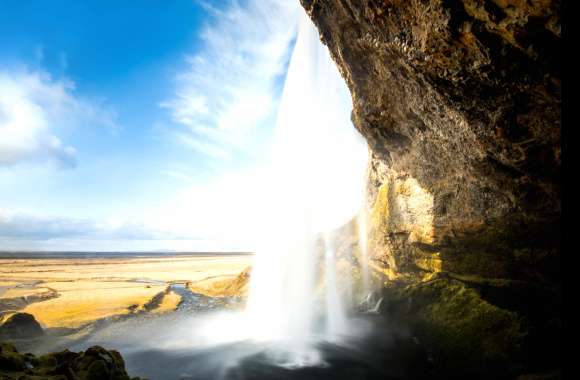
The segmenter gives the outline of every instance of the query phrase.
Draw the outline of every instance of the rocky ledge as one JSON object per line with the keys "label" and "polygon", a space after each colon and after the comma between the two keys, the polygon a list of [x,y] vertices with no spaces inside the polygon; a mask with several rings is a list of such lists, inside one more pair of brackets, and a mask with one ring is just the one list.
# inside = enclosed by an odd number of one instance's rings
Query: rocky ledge
{"label": "rocky ledge", "polygon": [[560,233],[561,101],[560,60],[560,1],[478,0],[301,0],[303,6],[318,28],[353,96],[352,122],[368,142],[371,154],[368,177],[367,223],[370,264],[386,298],[384,313],[407,322],[433,350],[436,370],[445,378],[514,378],[527,372],[548,373],[560,367],[559,358],[561,323]]}
{"label": "rocky ledge", "polygon": [[29,353],[23,354],[19,353],[12,344],[0,343],[0,380],[67,380],[71,379],[82,380],[139,380],[139,378],[132,378],[126,373],[124,360],[117,351],[109,350],[96,346],[90,348],[83,352],[78,353],[67,350],[38,357]]}

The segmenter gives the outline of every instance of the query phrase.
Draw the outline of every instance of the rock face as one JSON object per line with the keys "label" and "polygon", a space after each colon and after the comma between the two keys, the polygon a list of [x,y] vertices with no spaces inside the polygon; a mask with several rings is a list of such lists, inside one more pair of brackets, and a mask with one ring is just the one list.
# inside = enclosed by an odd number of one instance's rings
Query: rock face
{"label": "rock face", "polygon": [[124,362],[120,354],[113,350],[108,351],[101,347],[97,346],[92,347],[81,353],[72,352],[67,350],[38,357],[31,354],[21,354],[12,345],[5,343],[0,343],[0,379],[17,379],[24,380],[29,379],[58,380],[70,379],[87,380],[139,380],[139,378],[130,378],[126,371]]}
{"label": "rock face", "polygon": [[19,339],[24,339],[35,338],[43,335],[44,331],[33,315],[26,313],[15,313],[8,316],[4,321],[0,327],[0,338]]}
{"label": "rock face", "polygon": [[[367,213],[368,219],[370,266],[379,274],[391,301],[391,312],[405,315],[426,341],[431,341],[440,371],[453,370],[446,361],[451,352],[461,353],[465,366],[456,365],[459,377],[488,368],[512,375],[528,370],[541,371],[557,366],[561,290],[560,269],[560,119],[561,113],[560,58],[560,0],[301,0],[352,92],[354,125],[367,139],[372,155],[369,168]],[[549,347],[552,354],[541,354],[540,346]],[[495,337],[481,341],[490,330]]]}

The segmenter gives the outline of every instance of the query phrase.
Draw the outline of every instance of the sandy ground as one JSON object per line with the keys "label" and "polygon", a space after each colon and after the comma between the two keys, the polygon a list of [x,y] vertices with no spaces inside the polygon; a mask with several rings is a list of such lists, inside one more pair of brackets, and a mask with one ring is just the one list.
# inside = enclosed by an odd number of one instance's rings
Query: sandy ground
{"label": "sandy ground", "polygon": [[142,312],[163,313],[175,310],[180,301],[180,296],[169,289],[168,285],[174,283],[205,283],[209,279],[220,279],[225,280],[234,278],[251,264],[252,256],[217,256],[174,256],[134,258],[36,259],[0,259],[0,315],[16,311],[31,313],[45,327],[59,327],[76,328],[106,317]]}

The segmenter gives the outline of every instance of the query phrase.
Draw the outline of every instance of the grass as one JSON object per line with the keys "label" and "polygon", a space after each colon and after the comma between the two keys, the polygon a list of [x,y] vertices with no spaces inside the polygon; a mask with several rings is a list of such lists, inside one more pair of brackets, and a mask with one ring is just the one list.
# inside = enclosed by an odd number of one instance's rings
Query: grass
{"label": "grass", "polygon": [[159,306],[159,307],[154,310],[155,313],[164,313],[174,311],[177,307],[181,301],[181,296],[171,291],[166,294],[165,295],[162,301]]}
{"label": "grass", "polygon": [[[210,278],[231,278],[236,276],[251,264],[252,256],[202,256],[166,257],[87,259],[0,259],[0,283],[4,288],[4,293],[0,295],[0,299],[27,297],[51,290],[58,292],[58,297],[29,304],[17,311],[31,313],[45,327],[59,327],[76,328],[103,318],[144,310],[144,306],[156,296],[166,291],[168,285],[172,283],[194,283]],[[170,291],[163,295],[160,304],[151,312],[160,313],[169,312],[176,309],[181,299],[179,295]]]}

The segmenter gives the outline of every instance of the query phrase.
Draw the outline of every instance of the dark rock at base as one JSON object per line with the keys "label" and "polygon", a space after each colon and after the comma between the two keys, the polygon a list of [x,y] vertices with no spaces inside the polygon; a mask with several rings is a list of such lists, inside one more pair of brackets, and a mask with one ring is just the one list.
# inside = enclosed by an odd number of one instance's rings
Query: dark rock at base
{"label": "dark rock at base", "polygon": [[17,339],[24,339],[35,338],[44,335],[44,331],[33,315],[26,313],[15,313],[7,318],[5,322],[0,327],[0,338]]}
{"label": "dark rock at base", "polygon": [[24,369],[25,363],[24,357],[17,352],[14,346],[6,343],[0,343],[0,374],[3,374],[3,370],[10,371],[19,371]]}
{"label": "dark rock at base", "polygon": [[7,380],[15,379],[24,380],[67,380],[71,379],[80,380],[139,380],[139,378],[132,378],[127,374],[124,361],[120,354],[114,350],[107,350],[98,346],[92,347],[83,352],[77,353],[66,350],[37,357],[29,353],[23,354],[19,353],[12,344],[0,343],[0,380]]}
{"label": "dark rock at base", "polygon": [[527,374],[519,376],[516,380],[561,380],[562,378],[562,371],[560,370],[554,370],[554,371],[538,374]]}
{"label": "dark rock at base", "polygon": [[[560,366],[560,351],[561,327],[558,323],[542,324],[550,316],[538,316],[538,312],[524,313],[521,309],[521,299],[525,299],[526,294],[531,294],[539,304],[546,306],[552,295],[546,289],[544,294],[532,285],[505,281],[490,283],[473,279],[466,280],[441,275],[431,281],[410,285],[392,285],[385,288],[383,294],[386,301],[384,311],[389,321],[407,326],[431,350],[436,377],[450,379],[455,378],[512,379],[519,376],[523,379],[556,379],[552,369]],[[501,303],[488,296],[489,288],[504,295]],[[535,321],[530,316],[535,316],[539,319]],[[534,375],[521,375],[527,372]]]}

